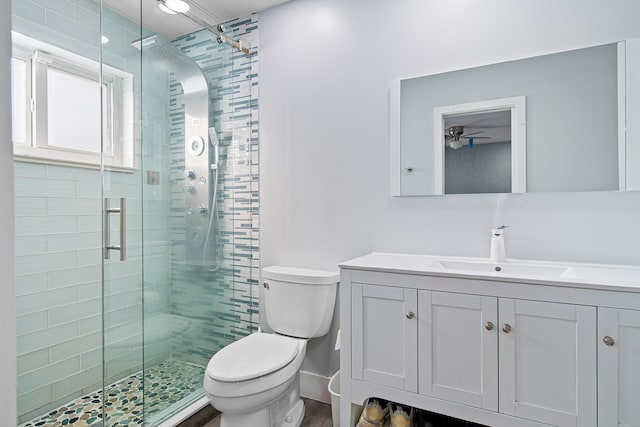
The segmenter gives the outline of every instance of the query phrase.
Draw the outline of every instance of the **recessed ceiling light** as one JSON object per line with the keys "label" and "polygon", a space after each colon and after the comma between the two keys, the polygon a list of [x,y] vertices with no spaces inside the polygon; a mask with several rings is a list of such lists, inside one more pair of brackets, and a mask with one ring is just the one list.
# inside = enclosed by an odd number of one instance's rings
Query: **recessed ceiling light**
{"label": "recessed ceiling light", "polygon": [[172,15],[176,14],[176,12],[167,7],[163,1],[161,0],[158,1],[158,6],[160,10],[168,14],[172,14]]}
{"label": "recessed ceiling light", "polygon": [[165,4],[167,7],[175,12],[181,13],[185,13],[190,10],[190,5],[184,1],[182,0],[165,0]]}

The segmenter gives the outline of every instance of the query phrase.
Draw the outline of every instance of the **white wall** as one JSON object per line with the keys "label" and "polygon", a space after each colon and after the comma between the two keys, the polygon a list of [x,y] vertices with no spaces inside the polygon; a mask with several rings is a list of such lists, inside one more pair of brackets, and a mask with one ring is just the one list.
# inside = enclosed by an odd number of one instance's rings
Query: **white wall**
{"label": "white wall", "polygon": [[11,46],[10,42],[11,14],[6,12],[0,14],[0,142],[0,197],[2,201],[0,213],[0,269],[3,278],[0,284],[0,340],[0,367],[0,425],[7,426],[16,425],[16,332],[14,262],[14,221],[13,214],[14,210],[13,193],[13,157],[11,141],[10,78],[10,64]]}
{"label": "white wall", "polygon": [[[598,0],[485,0],[428,1],[418,0],[296,0],[263,12],[260,17],[261,265],[284,264],[336,270],[338,262],[374,251],[386,251],[477,256],[489,256],[489,228],[506,222],[512,225],[506,234],[507,256],[516,258],[640,264],[640,227],[637,220],[640,209],[640,193],[572,193],[391,198],[389,179],[389,83],[393,78],[421,75],[615,41],[640,35],[640,2],[633,0],[602,2]],[[313,344],[304,368],[327,376],[338,367],[330,346],[332,339],[326,339],[319,345]]]}

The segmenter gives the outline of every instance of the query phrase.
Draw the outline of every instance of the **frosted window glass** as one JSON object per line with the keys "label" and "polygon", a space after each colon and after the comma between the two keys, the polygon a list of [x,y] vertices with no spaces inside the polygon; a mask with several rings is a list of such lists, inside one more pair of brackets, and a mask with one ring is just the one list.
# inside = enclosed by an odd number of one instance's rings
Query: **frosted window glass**
{"label": "frosted window glass", "polygon": [[100,83],[72,74],[49,68],[47,84],[48,118],[48,137],[47,142],[49,146],[100,153],[101,123]]}
{"label": "frosted window glass", "polygon": [[22,59],[11,58],[12,98],[12,141],[19,143],[26,143],[27,98],[27,87],[26,64]]}

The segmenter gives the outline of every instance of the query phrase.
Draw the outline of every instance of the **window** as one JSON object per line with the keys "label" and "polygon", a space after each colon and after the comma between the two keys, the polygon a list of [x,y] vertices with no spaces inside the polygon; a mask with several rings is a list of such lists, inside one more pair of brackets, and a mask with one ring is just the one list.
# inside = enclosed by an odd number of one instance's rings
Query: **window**
{"label": "window", "polygon": [[12,57],[11,63],[12,85],[12,110],[13,114],[12,133],[12,141],[24,144],[27,140],[27,113],[28,115],[27,101],[29,98],[27,87],[27,66],[26,61]]}
{"label": "window", "polygon": [[47,71],[47,144],[51,146],[97,153],[101,153],[101,91],[99,82],[50,67]]}
{"label": "window", "polygon": [[13,32],[12,85],[13,132],[14,155],[23,160],[62,164],[100,165],[102,160],[107,167],[133,169],[133,91],[131,74],[103,65],[101,79],[99,63],[69,52]]}

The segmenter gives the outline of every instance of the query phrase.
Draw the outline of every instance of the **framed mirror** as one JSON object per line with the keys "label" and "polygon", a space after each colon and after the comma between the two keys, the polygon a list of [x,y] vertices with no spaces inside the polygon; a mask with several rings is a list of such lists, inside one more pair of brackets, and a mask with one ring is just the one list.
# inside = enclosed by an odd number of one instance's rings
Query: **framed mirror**
{"label": "framed mirror", "polygon": [[639,138],[629,131],[626,121],[630,107],[639,113],[637,105],[640,93],[629,69],[640,61],[640,41],[631,40],[438,74],[396,80],[391,83],[391,190],[393,196],[487,193],[586,191],[614,191],[640,189],[640,177],[628,165],[639,164]]}

